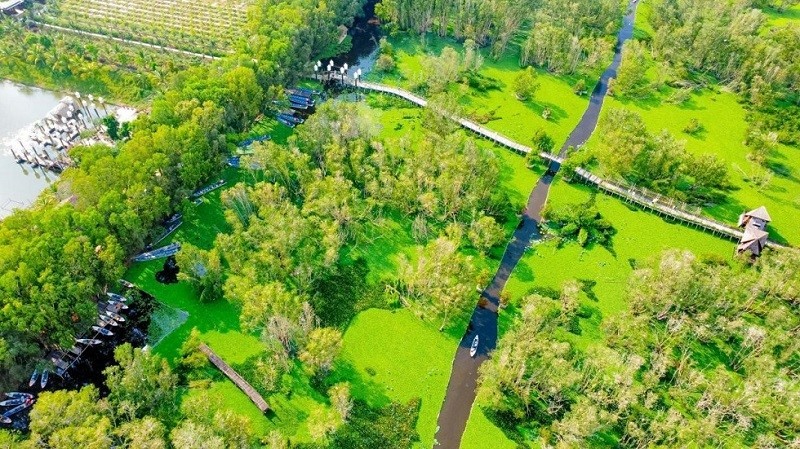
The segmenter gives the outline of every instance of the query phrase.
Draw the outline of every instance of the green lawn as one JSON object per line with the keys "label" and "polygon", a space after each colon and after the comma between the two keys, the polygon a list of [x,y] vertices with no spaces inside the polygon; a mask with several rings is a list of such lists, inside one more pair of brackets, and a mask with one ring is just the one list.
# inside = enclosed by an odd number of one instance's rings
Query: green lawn
{"label": "green lawn", "polygon": [[[770,237],[776,241],[793,244],[800,244],[800,229],[795,220],[800,212],[800,149],[781,145],[768,162],[775,173],[770,184],[760,191],[745,181],[745,177],[753,173],[756,168],[746,157],[748,150],[743,143],[747,131],[746,112],[733,93],[722,90],[714,91],[707,89],[695,94],[683,105],[668,104],[664,100],[674,91],[668,87],[650,99],[642,101],[624,101],[611,97],[606,100],[603,113],[607,113],[612,108],[625,108],[640,114],[651,132],[667,129],[676,137],[686,142],[686,148],[694,154],[713,153],[727,163],[730,181],[735,190],[728,192],[726,201],[705,209],[712,218],[734,225],[742,212],[765,205],[773,219],[769,227]],[[683,128],[694,118],[698,119],[705,129],[695,136],[684,133]],[[599,138],[597,133],[588,141],[588,146],[595,144]]]}
{"label": "green lawn", "polygon": [[772,27],[784,26],[793,23],[795,24],[800,22],[800,4],[793,6],[782,12],[771,9],[766,9],[762,11],[767,15],[768,19],[767,24]]}
{"label": "green lawn", "polygon": [[[484,53],[484,63],[479,74],[496,82],[499,88],[480,91],[474,88],[463,90],[458,86],[452,86],[451,91],[458,94],[469,116],[494,116],[485,126],[528,146],[536,129],[542,128],[553,137],[558,147],[563,143],[580,118],[588,103],[588,96],[578,96],[573,93],[573,87],[578,77],[556,76],[540,70],[538,80],[540,86],[533,100],[526,102],[516,100],[512,88],[514,79],[520,72],[518,52],[509,50],[504,57],[494,60]],[[463,45],[452,39],[438,37],[429,33],[424,46],[419,36],[400,34],[389,38],[389,42],[394,46],[397,62],[397,69],[394,74],[382,75],[374,72],[369,75],[370,79],[407,88],[414,84],[415,78],[423,74],[422,61],[426,54],[438,55],[445,46],[450,46],[459,51],[463,50]],[[540,116],[546,107],[553,111],[550,120],[545,120]],[[595,76],[585,79],[590,91],[596,80]]]}
{"label": "green lawn", "polygon": [[415,447],[432,448],[438,413],[445,395],[453,359],[459,340],[449,336],[422,322],[404,308],[395,311],[371,309],[360,313],[349,327],[344,336],[344,344],[334,375],[350,382],[353,395],[373,405],[383,405],[389,400],[405,403],[414,398],[421,398],[421,406],[417,427],[421,440]]}

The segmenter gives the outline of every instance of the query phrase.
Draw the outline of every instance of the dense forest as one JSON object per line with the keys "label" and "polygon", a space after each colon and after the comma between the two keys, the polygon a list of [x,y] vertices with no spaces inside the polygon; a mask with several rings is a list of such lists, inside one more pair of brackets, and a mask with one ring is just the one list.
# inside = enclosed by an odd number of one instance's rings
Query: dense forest
{"label": "dense forest", "polygon": [[[353,1],[331,2],[316,11],[329,19],[323,28],[303,19],[308,2],[255,2],[248,26],[252,34],[246,46],[230,58],[167,75],[167,89],[153,100],[150,115],[142,117],[133,127],[133,137],[116,148],[98,147],[74,149],[79,165],[65,173],[56,190],[45,192],[32,209],[20,210],[0,223],[0,266],[3,280],[0,289],[0,369],[7,374],[0,383],[14,386],[31,371],[31,363],[46,348],[72,343],[73,334],[94,316],[95,298],[123,274],[126,257],[143,247],[149,238],[160,232],[159,222],[186,202],[187,194],[215,175],[223,164],[222,155],[230,149],[225,134],[242,131],[280,89],[275,86],[291,83],[301,74],[317,51],[337,39],[334,23],[350,23],[360,4]],[[108,73],[120,74],[107,66],[111,61],[95,59],[99,47],[66,38],[48,41],[47,35],[34,34],[4,20],[2,30],[4,56],[14,58],[8,76],[31,70],[57,77],[57,66],[41,63],[35,55],[73,54],[69,70],[79,73],[80,67],[94,67],[86,79],[102,83]],[[54,52],[62,45],[78,45],[84,52]],[[116,77],[107,81],[123,87],[129,78]],[[25,42],[36,43],[31,49]]]}
{"label": "dense forest", "polygon": [[628,283],[626,297],[631,310],[603,323],[603,337],[583,348],[575,344],[575,337],[582,333],[582,322],[598,312],[578,299],[586,287],[579,281],[569,282],[551,296],[532,294],[521,301],[521,314],[489,362],[482,367],[480,394],[486,398],[490,411],[500,425],[512,434],[532,426],[543,446],[560,447],[614,446],[619,447],[792,447],[797,444],[800,427],[798,404],[800,353],[796,336],[800,323],[800,267],[796,252],[788,251],[768,255],[753,266],[697,257],[688,252],[671,250],[636,271]]}
{"label": "dense forest", "polygon": [[419,33],[434,32],[441,36],[452,36],[461,40],[471,40],[481,46],[489,46],[492,57],[499,57],[507,51],[519,52],[521,65],[534,64],[557,73],[571,74],[585,67],[594,70],[603,65],[613,52],[615,34],[619,27],[623,4],[615,0],[590,1],[584,0],[572,2],[566,8],[562,1],[522,1],[496,0],[476,2],[456,0],[383,0],[376,7],[376,13],[392,27]]}

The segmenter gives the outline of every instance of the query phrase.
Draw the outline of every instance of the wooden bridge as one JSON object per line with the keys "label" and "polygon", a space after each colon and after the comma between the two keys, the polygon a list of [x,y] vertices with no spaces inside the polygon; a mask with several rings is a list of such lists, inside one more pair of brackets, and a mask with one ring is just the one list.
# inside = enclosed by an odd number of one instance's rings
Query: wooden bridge
{"label": "wooden bridge", "polygon": [[[582,180],[609,194],[617,196],[628,202],[636,204],[641,207],[652,211],[660,215],[668,216],[716,235],[720,235],[737,241],[741,239],[743,234],[742,230],[714,220],[700,216],[698,211],[693,211],[687,206],[677,201],[654,194],[641,189],[621,185],[604,179],[578,166],[574,171]],[[784,246],[769,240],[766,245],[775,248]]]}
{"label": "wooden bridge", "polygon": [[200,344],[199,348],[217,368],[221,370],[227,377],[235,383],[237,387],[243,391],[260,410],[264,413],[270,410],[270,407],[260,394],[245,380],[234,370],[218,356],[205,344]]}
{"label": "wooden bridge", "polygon": [[[458,117],[451,117],[454,121],[458,122],[461,126],[499,145],[513,150],[519,153],[526,155],[535,151],[532,148],[518,143],[499,133],[482,126],[472,121]],[[427,107],[429,103],[425,99],[403,89],[375,83],[358,81],[356,87],[396,96],[422,107]],[[547,160],[560,163],[564,160],[553,154],[540,151],[539,156]],[[353,84],[353,82],[347,77],[346,82]]]}

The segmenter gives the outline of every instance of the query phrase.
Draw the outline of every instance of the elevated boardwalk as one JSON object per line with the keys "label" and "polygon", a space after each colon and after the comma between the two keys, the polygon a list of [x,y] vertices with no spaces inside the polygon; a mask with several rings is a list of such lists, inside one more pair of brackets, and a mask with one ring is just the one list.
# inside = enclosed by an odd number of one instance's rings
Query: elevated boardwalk
{"label": "elevated boardwalk", "polygon": [[[699,228],[716,235],[720,235],[737,241],[742,238],[743,232],[739,229],[701,216],[695,211],[690,211],[687,206],[673,200],[659,196],[643,190],[625,186],[606,180],[578,166],[574,171],[584,182],[588,183],[609,194],[617,196],[628,202],[634,203],[641,207]],[[784,246],[769,240],[767,246],[775,248],[780,248]]]}
{"label": "elevated boardwalk", "polygon": [[235,371],[218,356],[205,344],[200,344],[199,348],[217,368],[221,370],[225,375],[235,383],[237,387],[243,391],[260,410],[264,413],[270,410],[270,407],[260,394],[246,381]]}
{"label": "elevated boardwalk", "polygon": [[[494,142],[499,145],[513,150],[522,154],[529,154],[535,151],[532,148],[516,142],[498,133],[469,120],[463,118],[453,117],[451,118],[459,123],[463,127],[481,136]],[[380,84],[368,82],[358,82],[357,87],[369,90],[397,96],[422,107],[427,107],[429,103],[425,99],[405,90],[398,88]],[[540,151],[539,156],[547,160],[559,163],[564,161],[556,155]]]}

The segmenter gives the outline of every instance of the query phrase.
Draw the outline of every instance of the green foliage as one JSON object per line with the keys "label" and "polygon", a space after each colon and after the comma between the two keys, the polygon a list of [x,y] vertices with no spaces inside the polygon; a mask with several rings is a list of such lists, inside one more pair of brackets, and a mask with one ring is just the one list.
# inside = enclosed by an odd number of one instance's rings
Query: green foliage
{"label": "green foliage", "polygon": [[647,77],[648,61],[644,44],[637,40],[627,40],[623,47],[622,60],[616,77],[611,85],[614,94],[622,97],[639,98],[649,95],[651,91]]}
{"label": "green foliage", "polygon": [[299,359],[303,362],[306,369],[313,377],[319,374],[325,374],[331,369],[333,361],[339,353],[342,343],[342,335],[340,331],[332,328],[319,328],[311,331],[308,336],[305,346],[299,355]]}
{"label": "green foliage", "polygon": [[393,57],[389,55],[385,54],[381,54],[378,58],[376,62],[375,66],[378,71],[386,73],[393,72],[396,68],[396,63]]}
{"label": "green foliage", "polygon": [[517,99],[521,101],[528,101],[534,96],[540,85],[536,82],[537,76],[535,71],[532,67],[528,66],[514,79],[514,92]]}
{"label": "green foliage", "polygon": [[587,92],[586,82],[583,78],[579,78],[581,79],[578,79],[573,87],[573,91],[576,95],[580,95],[581,96],[586,94]]}
{"label": "green foliage", "polygon": [[[786,344],[784,333],[798,322],[797,312],[789,312],[787,299],[796,296],[797,258],[789,252],[769,253],[754,266],[701,261],[687,252],[667,251],[657,260],[638,269],[628,283],[626,299],[631,309],[603,321],[602,336],[587,346],[579,344],[567,332],[575,326],[575,314],[581,315],[581,307],[575,307],[576,283],[567,283],[557,301],[535,295],[522,299],[520,313],[509,331],[502,337],[493,358],[482,366],[479,397],[489,407],[489,415],[506,431],[520,439],[519,429],[536,428],[540,445],[568,440],[581,447],[603,437],[638,445],[666,445],[671,446],[729,444],[746,447],[753,441],[780,441],[784,435],[796,433],[797,422],[782,419],[795,408],[784,395],[777,395],[768,387],[745,392],[750,385],[777,382],[796,392],[797,381],[784,370],[795,361],[795,343]],[[719,413],[726,413],[726,419],[715,420]],[[578,326],[590,324],[582,316]],[[749,426],[736,425],[743,422],[760,423]]]}
{"label": "green foliage", "polygon": [[178,276],[179,280],[189,282],[195,289],[200,300],[206,302],[217,300],[222,296],[222,289],[224,280],[223,275],[223,269],[219,252],[215,247],[207,251],[198,248],[190,244],[183,244],[181,250],[176,256],[176,260],[180,269]]}
{"label": "green foliage", "polygon": [[157,417],[164,421],[174,419],[176,393],[175,388],[177,380],[166,361],[160,357],[138,348],[132,348],[130,344],[123,344],[115,349],[114,356],[118,364],[107,368],[104,373],[106,377],[106,384],[109,390],[108,401],[112,411],[112,416],[129,421],[142,418],[149,415]]}
{"label": "green foliage", "polygon": [[325,447],[331,449],[350,449],[376,447],[391,449],[402,449],[410,447],[419,439],[415,426],[419,410],[419,400],[415,399],[404,405],[394,402],[379,408],[374,408],[362,401],[355,401],[349,421],[330,435],[330,442]]}
{"label": "green foliage", "polygon": [[547,207],[542,215],[547,221],[549,226],[559,237],[563,241],[570,239],[576,239],[580,246],[585,247],[590,243],[595,243],[611,248],[611,238],[616,231],[610,222],[602,217],[595,205],[593,199],[586,203],[567,204],[557,208]]}
{"label": "green foliage", "polygon": [[103,118],[102,122],[106,129],[106,130],[110,138],[115,141],[120,139],[119,128],[119,123],[114,115],[109,115],[104,117]]}
{"label": "green foliage", "polygon": [[390,294],[395,295],[406,306],[423,319],[433,321],[440,320],[440,330],[444,329],[452,319],[459,320],[464,319],[474,305],[474,289],[476,285],[482,285],[486,276],[475,267],[470,256],[465,256],[457,251],[458,243],[442,236],[432,241],[421,250],[413,262],[405,258],[400,261],[398,284],[390,289]]}
{"label": "green foliage", "polygon": [[696,135],[700,133],[704,130],[704,126],[701,124],[697,118],[692,118],[689,122],[683,129],[684,133],[692,135]]}
{"label": "green foliage", "polygon": [[532,138],[533,146],[534,150],[538,152],[552,153],[555,146],[555,142],[550,135],[549,136],[543,128],[537,129]]}
{"label": "green foliage", "polygon": [[602,137],[599,146],[592,152],[607,172],[613,176],[620,177],[631,183],[642,186],[683,201],[698,203],[717,200],[728,187],[728,174],[726,165],[715,156],[710,154],[695,156],[686,151],[683,142],[677,140],[665,130],[655,135],[648,133],[640,115],[630,111],[621,109],[611,109],[601,121],[599,128]]}

